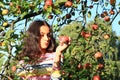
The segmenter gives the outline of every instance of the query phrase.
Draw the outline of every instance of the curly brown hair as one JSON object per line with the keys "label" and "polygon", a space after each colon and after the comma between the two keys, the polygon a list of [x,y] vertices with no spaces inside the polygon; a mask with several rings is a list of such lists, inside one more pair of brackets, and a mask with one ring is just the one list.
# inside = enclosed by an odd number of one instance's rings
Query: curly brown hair
{"label": "curly brown hair", "polygon": [[45,25],[49,27],[50,28],[50,32],[51,36],[49,37],[51,37],[49,46],[48,47],[46,50],[49,52],[54,52],[56,47],[55,39],[53,38],[53,34],[51,26],[45,21],[40,20],[36,20],[32,22],[29,27],[26,33],[26,37],[23,39],[24,45],[23,49],[19,56],[19,58],[22,58],[26,56],[27,58],[28,56],[30,60],[36,60],[38,56],[38,53],[40,56],[41,50],[39,46],[40,32],[41,31],[39,31],[41,26]]}

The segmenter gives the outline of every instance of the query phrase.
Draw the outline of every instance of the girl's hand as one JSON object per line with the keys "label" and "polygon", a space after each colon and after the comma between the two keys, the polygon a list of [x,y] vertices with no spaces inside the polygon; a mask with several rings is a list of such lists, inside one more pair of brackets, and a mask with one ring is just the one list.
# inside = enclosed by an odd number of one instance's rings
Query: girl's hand
{"label": "girl's hand", "polygon": [[[71,40],[70,37],[66,36],[60,36],[60,40],[59,38],[60,42],[57,48],[56,47],[56,52],[59,53],[63,53],[61,52],[63,51],[67,48],[70,43]],[[62,54],[58,54],[60,55]]]}
{"label": "girl's hand", "polygon": [[[60,42],[57,48],[56,49],[56,55],[54,59],[54,63],[53,68],[55,67],[59,68],[60,67],[60,63],[62,51],[63,51],[67,48],[70,43],[70,38],[68,37],[67,39],[64,35],[64,38],[63,36],[61,41],[60,39]],[[65,39],[66,39],[66,40],[65,41]],[[68,39],[69,39],[69,40],[68,41]]]}

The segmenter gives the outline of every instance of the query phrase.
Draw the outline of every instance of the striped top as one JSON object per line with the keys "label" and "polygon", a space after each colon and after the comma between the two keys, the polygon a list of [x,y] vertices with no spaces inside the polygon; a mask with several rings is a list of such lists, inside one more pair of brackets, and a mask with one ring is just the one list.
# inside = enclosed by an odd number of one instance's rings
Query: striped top
{"label": "striped top", "polygon": [[[17,69],[18,76],[19,76],[24,79],[31,80],[50,80],[50,77],[51,75],[55,77],[60,77],[60,71],[58,70],[54,71],[54,74],[53,71],[52,67],[53,65],[55,56],[55,52],[50,53],[42,54],[40,58],[38,59],[38,63],[34,64],[30,65],[32,64],[29,64],[22,66],[21,67]],[[63,57],[61,54],[61,63],[63,61]]]}

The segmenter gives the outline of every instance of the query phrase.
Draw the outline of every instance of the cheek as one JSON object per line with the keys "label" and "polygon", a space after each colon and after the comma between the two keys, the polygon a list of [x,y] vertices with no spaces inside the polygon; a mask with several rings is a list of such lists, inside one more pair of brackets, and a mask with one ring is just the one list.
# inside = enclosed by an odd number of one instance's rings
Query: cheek
{"label": "cheek", "polygon": [[39,44],[41,47],[41,45],[43,41],[42,37],[40,40],[39,38]]}
{"label": "cheek", "polygon": [[51,39],[50,37],[48,41],[47,42],[49,43],[45,43],[45,41],[42,37],[40,40],[39,38],[39,45],[41,48],[44,47],[48,47],[51,41]]}

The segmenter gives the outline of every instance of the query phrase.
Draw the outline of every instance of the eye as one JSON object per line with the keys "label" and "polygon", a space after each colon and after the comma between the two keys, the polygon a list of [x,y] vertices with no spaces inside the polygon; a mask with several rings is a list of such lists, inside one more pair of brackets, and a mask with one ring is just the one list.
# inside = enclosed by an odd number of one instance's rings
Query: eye
{"label": "eye", "polygon": [[49,34],[47,34],[48,37],[52,37],[51,36],[50,32]]}
{"label": "eye", "polygon": [[44,34],[42,33],[40,33],[40,36],[44,36]]}

